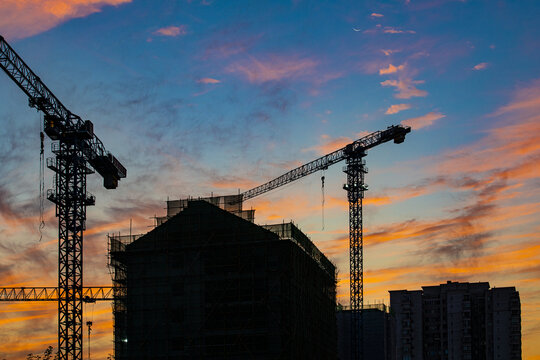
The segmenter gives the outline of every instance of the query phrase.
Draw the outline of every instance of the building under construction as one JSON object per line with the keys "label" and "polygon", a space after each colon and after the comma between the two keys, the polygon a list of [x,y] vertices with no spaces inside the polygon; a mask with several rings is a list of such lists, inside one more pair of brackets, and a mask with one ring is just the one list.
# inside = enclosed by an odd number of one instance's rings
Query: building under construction
{"label": "building under construction", "polygon": [[335,359],[337,351],[337,337],[335,307],[336,288],[335,267],[293,223],[259,226],[253,223],[253,210],[244,211],[235,196],[195,200],[168,201],[167,216],[158,220],[158,226],[143,236],[114,236],[109,238],[110,262],[113,280],[116,287],[114,306],[116,359],[193,359],[294,359],[298,358]]}

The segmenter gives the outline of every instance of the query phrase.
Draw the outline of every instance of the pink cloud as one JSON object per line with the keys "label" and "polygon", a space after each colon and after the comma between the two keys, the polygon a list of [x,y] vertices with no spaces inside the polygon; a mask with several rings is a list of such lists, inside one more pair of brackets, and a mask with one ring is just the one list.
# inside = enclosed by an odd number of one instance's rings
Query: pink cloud
{"label": "pink cloud", "polygon": [[423,90],[420,90],[415,87],[416,84],[421,84],[425,82],[422,80],[413,80],[409,78],[404,78],[397,80],[387,80],[381,83],[382,86],[391,86],[396,88],[397,94],[394,96],[399,99],[408,99],[414,97],[423,97],[427,96],[427,92]]}
{"label": "pink cloud", "polygon": [[158,29],[153,33],[156,35],[166,36],[173,37],[179,36],[187,34],[187,28],[184,24],[179,26],[170,26]]}
{"label": "pink cloud", "polygon": [[478,64],[473,67],[473,70],[483,70],[487,68],[488,67],[488,63],[484,62]]}
{"label": "pink cloud", "polygon": [[368,34],[376,34],[382,32],[382,33],[391,34],[415,34],[416,32],[412,30],[403,30],[392,27],[388,27],[388,26],[384,27],[380,24],[376,24],[375,28],[368,29],[363,31],[363,33]]}
{"label": "pink cloud", "polygon": [[525,112],[529,112],[533,114],[539,110],[540,110],[540,79],[536,79],[530,87],[524,88],[518,91],[513,101],[497,110],[494,115],[496,116],[510,112],[514,111]]}
{"label": "pink cloud", "polygon": [[390,106],[385,113],[385,114],[389,115],[391,114],[395,114],[401,111],[406,110],[411,108],[411,105],[409,104],[396,104]]}
{"label": "pink cloud", "polygon": [[397,67],[391,64],[389,64],[387,68],[385,68],[379,69],[379,75],[392,74],[404,69],[405,65],[404,64],[397,66]]}
{"label": "pink cloud", "polygon": [[323,144],[319,145],[302,150],[305,151],[314,151],[317,153],[322,155],[330,153],[343,147],[354,141],[348,137],[343,137],[331,138],[327,135],[322,135],[321,138]]}
{"label": "pink cloud", "polygon": [[301,151],[314,151],[319,154],[324,155],[330,153],[343,147],[351,143],[357,139],[361,138],[369,134],[369,132],[363,131],[356,134],[356,139],[352,139],[349,137],[344,136],[333,138],[326,134],[320,135],[321,144],[316,146],[304,149]]}
{"label": "pink cloud", "polygon": [[394,53],[400,52],[400,50],[385,49],[381,49],[381,51],[384,55],[389,56],[393,54]]}
{"label": "pink cloud", "polygon": [[247,60],[231,64],[227,68],[228,72],[240,74],[246,78],[249,82],[256,83],[262,83],[270,81],[276,81],[286,79],[295,79],[307,76],[313,74],[318,63],[314,60],[307,58],[276,56],[271,56],[262,60],[252,57]]}
{"label": "pink cloud", "polygon": [[413,34],[417,33],[413,30],[404,30],[398,29],[391,27],[385,27],[383,30],[384,33],[393,34],[400,34],[404,33],[409,34]]}
{"label": "pink cloud", "polygon": [[407,126],[411,126],[411,128],[416,130],[417,129],[423,128],[431,125],[436,121],[440,119],[445,117],[445,115],[437,112],[431,112],[427,114],[419,117],[407,119],[402,121],[401,124]]}
{"label": "pink cloud", "polygon": [[384,16],[383,14],[377,13],[372,13],[370,16],[373,18],[379,18]]}
{"label": "pink cloud", "polygon": [[196,81],[199,83],[208,84],[214,84],[221,83],[221,81],[216,79],[210,78],[202,78]]}
{"label": "pink cloud", "polygon": [[99,12],[106,6],[119,6],[126,3],[130,3],[133,0],[51,0],[47,1],[41,0],[4,0],[0,2],[0,32],[8,39],[16,39],[28,37],[46,31],[74,18],[81,18]]}
{"label": "pink cloud", "polygon": [[540,160],[540,144],[537,139],[537,135],[540,131],[540,79],[535,81],[530,85],[517,91],[512,101],[498,109],[492,116],[502,117],[502,123],[490,130],[485,138],[478,142],[450,153],[446,154],[444,161],[439,161],[438,166],[442,174],[465,173],[470,176],[475,174],[493,172],[497,173],[499,177],[523,181],[540,177],[540,168],[538,164]]}

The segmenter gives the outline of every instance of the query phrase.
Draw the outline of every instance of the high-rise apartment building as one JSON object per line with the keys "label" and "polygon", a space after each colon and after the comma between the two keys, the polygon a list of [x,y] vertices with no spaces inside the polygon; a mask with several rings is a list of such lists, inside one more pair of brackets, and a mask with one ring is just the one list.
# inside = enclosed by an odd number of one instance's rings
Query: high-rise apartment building
{"label": "high-rise apartment building", "polygon": [[521,359],[521,336],[520,303],[519,294],[514,287],[494,288],[490,289],[489,282],[471,283],[450,282],[436,286],[425,286],[420,290],[409,291],[405,290],[390,291],[391,323],[391,359],[406,360],[438,359],[443,360],[514,360]]}

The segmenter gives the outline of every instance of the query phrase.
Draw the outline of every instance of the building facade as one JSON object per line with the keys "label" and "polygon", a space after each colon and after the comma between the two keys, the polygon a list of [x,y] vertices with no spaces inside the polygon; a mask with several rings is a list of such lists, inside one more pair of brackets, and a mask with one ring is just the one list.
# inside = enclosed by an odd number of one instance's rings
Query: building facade
{"label": "building facade", "polygon": [[[390,319],[389,308],[383,304],[374,304],[372,305],[365,305],[360,315],[363,322],[363,332],[360,328],[363,346],[362,351],[363,355],[362,360],[388,360],[390,347]],[[351,320],[352,314],[349,309],[338,307],[337,316],[338,346],[338,360],[347,360],[351,359],[351,340],[350,336],[351,332]]]}
{"label": "building facade", "polygon": [[115,262],[113,280],[117,273],[115,284],[125,283],[125,287],[120,286],[115,302],[115,359],[297,359],[302,358],[335,359],[337,350],[335,307],[336,286],[334,266],[293,223],[281,224],[264,228],[206,201],[190,201],[181,204],[181,211],[169,217],[153,230],[129,243],[111,245],[111,262]]}
{"label": "building facade", "polygon": [[405,290],[390,291],[391,321],[391,359],[408,360],[434,359],[449,360],[459,359],[468,360],[514,360],[521,359],[521,326],[519,294],[514,287],[494,288],[490,289],[489,282],[471,283],[449,282],[445,284],[422,287],[422,290],[409,291]]}

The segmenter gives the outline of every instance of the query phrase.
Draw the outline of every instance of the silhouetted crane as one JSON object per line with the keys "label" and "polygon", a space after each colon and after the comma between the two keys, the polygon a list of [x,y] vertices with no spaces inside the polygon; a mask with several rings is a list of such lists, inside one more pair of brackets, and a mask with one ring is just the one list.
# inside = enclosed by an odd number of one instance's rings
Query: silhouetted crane
{"label": "silhouetted crane", "polygon": [[406,134],[410,132],[411,128],[407,126],[397,125],[389,127],[385,130],[375,132],[361,138],[342,148],[290,171],[266,183],[251,189],[241,194],[241,200],[245,201],[311,174],[320,170],[324,170],[336,163],[345,160],[347,164],[343,171],[347,174],[347,183],[343,186],[347,193],[349,208],[350,280],[351,335],[351,358],[357,360],[363,358],[363,346],[362,342],[363,328],[363,322],[361,316],[361,312],[363,308],[363,237],[362,214],[362,199],[367,188],[364,182],[364,176],[367,172],[363,158],[367,155],[366,150],[391,140],[398,144],[403,142]]}
{"label": "silhouetted crane", "polygon": [[84,120],[70,112],[34,73],[4,39],[0,35],[0,66],[28,97],[30,106],[44,113],[44,131],[52,141],[52,151],[56,156],[47,160],[47,166],[55,172],[55,189],[47,190],[47,198],[56,204],[56,213],[59,223],[59,234],[58,315],[58,352],[60,360],[82,360],[83,323],[82,318],[83,288],[83,234],[86,224],[86,206],[95,205],[95,197],[86,191],[87,175],[97,171],[104,179],[104,187],[108,189],[116,189],[119,180],[127,175],[126,169],[104,146],[100,139],[94,134],[92,121]]}

